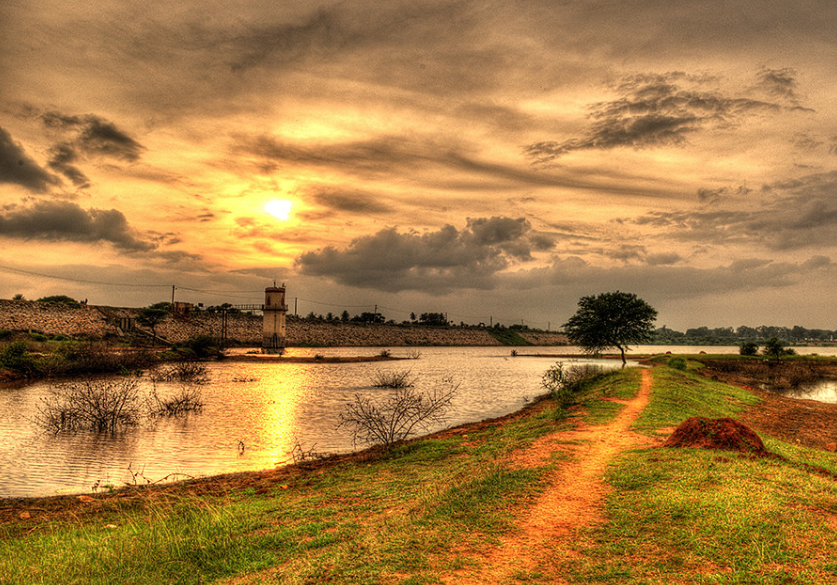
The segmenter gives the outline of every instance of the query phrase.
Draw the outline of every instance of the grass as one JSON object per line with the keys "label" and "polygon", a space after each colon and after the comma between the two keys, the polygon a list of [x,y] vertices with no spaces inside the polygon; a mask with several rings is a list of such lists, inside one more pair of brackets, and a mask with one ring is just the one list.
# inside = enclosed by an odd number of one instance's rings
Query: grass
{"label": "grass", "polygon": [[[570,582],[635,584],[656,583],[761,583],[837,583],[837,565],[831,553],[837,543],[837,480],[811,471],[810,465],[837,472],[837,457],[833,454],[792,445],[765,436],[767,449],[787,459],[751,458],[742,454],[695,449],[644,449],[623,453],[608,469],[607,480],[614,489],[606,504],[608,523],[588,529],[576,547],[577,559],[566,562],[562,568],[570,573]],[[655,369],[652,402],[637,421],[636,428],[652,436],[659,427],[673,425],[690,416],[721,417],[732,416],[757,400],[742,390],[666,368]]]}
{"label": "grass", "polygon": [[500,342],[507,346],[528,346],[533,344],[524,338],[516,331],[512,329],[498,328],[490,328],[486,330],[490,333],[489,334]]}
{"label": "grass", "polygon": [[624,455],[610,470],[608,480],[615,489],[607,504],[608,524],[589,531],[586,542],[579,548],[584,557],[567,565],[576,582],[601,583],[823,583],[837,580],[837,568],[830,553],[837,542],[833,527],[837,485],[831,480],[773,460],[721,455],[706,450],[674,450],[663,452],[647,450]]}
{"label": "grass", "polygon": [[[138,497],[97,499],[84,505],[100,512],[67,514],[44,524],[23,520],[0,525],[0,584],[218,583],[236,585],[263,583],[440,583],[459,569],[480,567],[480,552],[515,533],[515,521],[546,486],[546,475],[572,457],[562,452],[541,467],[521,468],[512,464],[509,455],[544,435],[572,426],[549,401],[512,422],[487,424],[447,436],[403,444],[376,458],[286,476],[285,483],[261,484],[199,496],[180,490],[141,490]],[[688,449],[638,449],[622,453],[608,468],[606,479],[613,487],[605,503],[605,523],[584,528],[560,545],[571,554],[557,550],[532,571],[509,577],[508,583],[551,583],[558,575],[572,583],[837,583],[837,564],[832,553],[837,542],[837,480],[811,471],[811,465],[837,473],[837,455],[764,438],[768,448],[786,459],[754,459],[733,453]],[[634,425],[639,432],[652,436],[690,416],[731,417],[757,400],[745,391],[665,367],[655,368],[652,401]],[[579,396],[586,424],[603,424],[612,419],[640,387],[641,371],[629,369],[602,375]]]}
{"label": "grass", "polygon": [[[654,369],[654,382],[651,402],[641,415],[634,426],[640,432],[655,435],[658,429],[666,429],[676,425],[692,416],[703,416],[709,418],[732,417],[749,405],[758,404],[758,399],[746,390],[702,378],[696,374],[664,367]],[[669,432],[663,430],[663,435]]]}

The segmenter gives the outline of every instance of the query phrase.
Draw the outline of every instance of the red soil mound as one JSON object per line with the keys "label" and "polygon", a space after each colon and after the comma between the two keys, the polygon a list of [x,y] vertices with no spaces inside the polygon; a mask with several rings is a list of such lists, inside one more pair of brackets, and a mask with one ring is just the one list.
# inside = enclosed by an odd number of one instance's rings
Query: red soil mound
{"label": "red soil mound", "polygon": [[762,455],[768,455],[767,451],[759,436],[749,428],[735,420],[729,418],[715,419],[709,419],[701,417],[692,417],[680,424],[673,433],[666,441],[663,446],[668,447],[696,447],[701,448],[730,450]]}

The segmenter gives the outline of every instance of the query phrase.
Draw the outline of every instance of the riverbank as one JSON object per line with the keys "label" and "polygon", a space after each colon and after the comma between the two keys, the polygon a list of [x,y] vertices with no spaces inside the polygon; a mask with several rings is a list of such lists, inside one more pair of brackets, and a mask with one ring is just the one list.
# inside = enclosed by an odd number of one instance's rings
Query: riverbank
{"label": "riverbank", "polygon": [[[770,402],[750,391],[663,366],[641,374],[637,368],[617,371],[586,390],[567,417],[548,399],[503,419],[463,426],[399,446],[388,453],[376,450],[319,461],[308,459],[293,467],[75,498],[0,502],[0,583],[222,583],[228,585],[266,582],[501,583],[679,582],[820,583],[837,581],[837,569],[830,553],[837,543],[833,527],[837,518],[837,455],[778,438],[775,425],[794,400]],[[679,423],[694,415],[750,420],[775,457],[759,458],[737,452],[659,447]],[[635,435],[638,443],[604,456],[596,446],[633,409],[634,423],[620,432]],[[555,528],[555,518],[568,506],[576,506],[568,521]],[[509,549],[522,554],[510,567],[502,560]],[[818,405],[832,417],[837,421],[837,406]],[[647,405],[637,405],[647,377]],[[590,467],[572,467],[589,460],[604,462]]]}

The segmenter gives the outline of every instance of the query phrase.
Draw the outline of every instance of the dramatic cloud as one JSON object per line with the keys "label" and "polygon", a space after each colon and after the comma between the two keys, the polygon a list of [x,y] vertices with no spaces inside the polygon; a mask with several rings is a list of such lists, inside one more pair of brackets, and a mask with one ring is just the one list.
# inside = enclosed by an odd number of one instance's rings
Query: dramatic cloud
{"label": "dramatic cloud", "polygon": [[552,245],[543,235],[535,233],[526,220],[501,217],[468,219],[467,227],[460,231],[448,225],[435,232],[423,233],[400,233],[393,228],[356,239],[344,250],[329,247],[303,254],[297,258],[296,265],[302,274],[325,276],[343,284],[363,288],[376,288],[387,291],[416,290],[441,292],[465,288],[485,289],[494,287],[493,276],[510,266],[513,261],[529,260],[533,251],[549,249]]}
{"label": "dramatic cloud", "polygon": [[382,198],[361,192],[335,191],[326,190],[328,191],[317,191],[312,196],[313,201],[322,206],[338,212],[344,212],[370,214],[376,214],[385,213],[392,210],[391,206],[383,202]]}
{"label": "dramatic cloud", "polygon": [[73,163],[77,161],[79,157],[75,149],[69,144],[58,144],[51,151],[51,157],[49,161],[49,167],[65,176],[76,186],[81,188],[90,186],[90,182],[87,176],[76,166]]}
{"label": "dramatic cloud", "polygon": [[[555,141],[539,142],[526,147],[525,152],[535,163],[547,163],[571,152],[585,150],[607,150],[620,147],[642,148],[683,145],[688,135],[710,126],[719,126],[733,124],[748,113],[780,110],[780,105],[752,99],[728,97],[719,92],[704,88],[702,80],[692,80],[682,73],[672,73],[665,75],[637,75],[627,78],[616,88],[621,97],[613,101],[597,103],[591,106],[589,117],[593,121],[586,135],[581,138],[574,138],[559,142]],[[780,80],[772,80],[771,88],[775,88]]]}
{"label": "dramatic cloud", "polygon": [[498,280],[502,286],[512,289],[530,289],[556,287],[579,291],[594,289],[619,289],[638,291],[643,295],[666,301],[732,293],[776,290],[805,284],[807,278],[823,275],[833,278],[836,266],[827,256],[815,255],[805,260],[794,262],[778,262],[767,259],[749,258],[714,267],[702,268],[683,266],[676,267],[661,265],[602,267],[591,264],[578,257],[556,259],[549,267],[501,275]]}
{"label": "dramatic cloud", "polygon": [[[366,180],[410,180],[434,187],[477,191],[514,189],[521,186],[544,187],[562,187],[606,193],[629,194],[636,192],[629,184],[631,178],[619,173],[601,173],[595,178],[584,172],[564,171],[560,174],[533,170],[527,167],[483,161],[463,152],[464,146],[455,138],[442,145],[439,140],[428,137],[379,136],[365,140],[312,144],[310,140],[301,145],[270,136],[238,136],[231,150],[234,156],[257,157],[259,171],[271,173],[302,165],[320,168]],[[653,187],[645,187],[650,194],[656,192]]]}
{"label": "dramatic cloud", "polygon": [[796,78],[796,72],[793,68],[773,69],[764,68],[760,73],[759,78],[759,85],[769,93],[786,99],[794,104],[798,103],[798,97],[796,92],[798,85]]}
{"label": "dramatic cloud", "polygon": [[61,149],[66,152],[73,148],[88,156],[106,156],[129,162],[137,161],[140,157],[144,148],[141,144],[111,122],[94,115],[76,116],[63,115],[57,112],[46,112],[41,117],[43,123],[49,128],[67,131],[71,131],[74,135],[74,139],[68,143],[60,145]]}
{"label": "dramatic cloud", "polygon": [[[571,314],[578,296],[617,289],[646,294],[669,325],[738,320],[744,311],[759,322],[803,316],[806,326],[823,326],[833,312],[830,296],[837,286],[837,196],[837,122],[833,115],[837,65],[837,45],[833,42],[837,3],[831,0],[694,0],[685,4],[661,0],[603,1],[354,0],[350,2],[184,0],[180,3],[40,0],[0,3],[0,198],[2,254],[43,274],[60,274],[84,241],[90,264],[122,263],[151,276],[193,278],[202,271],[231,275],[262,266],[245,286],[256,290],[281,274],[295,296],[331,303],[371,304],[439,311],[438,302],[462,316],[485,312],[506,322],[557,322],[561,310]],[[283,222],[263,211],[273,198],[291,201],[292,213]],[[104,303],[147,301],[139,292],[102,298]],[[189,282],[176,282],[195,303],[235,301],[186,293]],[[0,274],[0,297],[24,291]],[[26,293],[46,284],[32,276]]]}
{"label": "dramatic cloud", "polygon": [[[751,190],[745,188],[699,191],[699,197],[703,201],[738,195],[738,208],[678,211],[653,211],[635,220],[638,225],[651,226],[665,230],[666,235],[674,240],[720,244],[748,244],[776,251],[788,251],[810,248],[837,248],[837,240],[833,237],[837,230],[837,202],[833,196],[837,191],[837,172],[807,175],[798,179],[766,185],[761,189],[761,195],[770,197],[764,202],[760,202]],[[753,199],[745,209],[740,209],[740,202]]]}
{"label": "dramatic cloud", "polygon": [[43,169],[25,153],[22,146],[14,141],[10,133],[0,126],[0,183],[16,184],[33,191],[42,192],[58,182],[55,177]]}
{"label": "dramatic cloud", "polygon": [[147,251],[154,249],[155,245],[138,237],[123,214],[117,210],[90,209],[86,211],[76,204],[69,202],[40,202],[28,208],[22,208],[14,205],[6,208],[0,218],[0,236],[24,239],[28,240],[32,239],[52,241],[99,242],[109,242],[118,248],[128,252]]}
{"label": "dramatic cloud", "polygon": [[321,9],[300,24],[290,23],[273,24],[252,29],[232,40],[226,47],[229,57],[228,64],[232,71],[241,72],[265,64],[276,65],[277,61],[281,63],[292,63],[312,54],[332,53],[338,51],[347,44],[347,32],[333,13]]}

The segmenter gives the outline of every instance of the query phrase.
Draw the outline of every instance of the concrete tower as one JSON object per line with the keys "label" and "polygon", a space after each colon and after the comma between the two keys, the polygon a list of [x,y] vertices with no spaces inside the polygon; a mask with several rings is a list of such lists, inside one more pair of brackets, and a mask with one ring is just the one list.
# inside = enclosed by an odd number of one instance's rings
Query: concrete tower
{"label": "concrete tower", "polygon": [[263,339],[262,352],[267,353],[281,353],[284,349],[286,341],[286,315],[288,308],[285,302],[285,286],[278,287],[274,286],[265,289],[265,302],[263,312]]}

